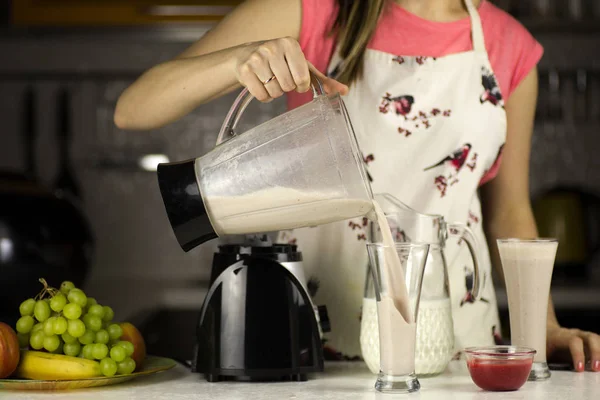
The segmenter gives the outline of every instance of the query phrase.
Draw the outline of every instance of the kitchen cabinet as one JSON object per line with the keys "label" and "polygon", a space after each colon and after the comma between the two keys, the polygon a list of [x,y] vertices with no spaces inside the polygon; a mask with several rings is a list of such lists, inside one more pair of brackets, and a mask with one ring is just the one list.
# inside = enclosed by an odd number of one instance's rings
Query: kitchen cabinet
{"label": "kitchen cabinet", "polygon": [[50,26],[54,27],[67,26],[131,26],[194,22],[210,23],[220,20],[242,0],[12,0],[11,23],[17,26]]}

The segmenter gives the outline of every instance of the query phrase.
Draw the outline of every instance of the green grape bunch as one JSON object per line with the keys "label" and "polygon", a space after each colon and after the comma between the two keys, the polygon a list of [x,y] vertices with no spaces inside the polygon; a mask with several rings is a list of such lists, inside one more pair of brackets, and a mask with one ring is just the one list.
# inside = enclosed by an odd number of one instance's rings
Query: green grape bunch
{"label": "green grape bunch", "polygon": [[40,281],[44,287],[37,296],[24,300],[19,307],[20,317],[16,324],[19,342],[22,348],[48,352],[98,361],[103,375],[108,376],[132,374],[137,366],[131,357],[134,352],[134,346],[131,342],[120,340],[124,332],[118,323],[113,323],[114,312],[111,307],[99,304],[95,299],[86,295],[84,291],[78,288],[70,281],[64,281],[58,289],[49,286],[43,277]]}

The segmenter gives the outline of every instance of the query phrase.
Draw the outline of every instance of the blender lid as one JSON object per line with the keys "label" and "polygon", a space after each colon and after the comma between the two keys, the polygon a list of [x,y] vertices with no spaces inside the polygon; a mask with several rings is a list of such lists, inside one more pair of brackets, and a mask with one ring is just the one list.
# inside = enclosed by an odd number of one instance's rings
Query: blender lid
{"label": "blender lid", "polygon": [[218,237],[212,226],[197,183],[195,171],[195,159],[181,162],[159,164],[157,168],[158,179],[160,190],[167,215],[177,240],[184,251],[189,251],[205,242]]}

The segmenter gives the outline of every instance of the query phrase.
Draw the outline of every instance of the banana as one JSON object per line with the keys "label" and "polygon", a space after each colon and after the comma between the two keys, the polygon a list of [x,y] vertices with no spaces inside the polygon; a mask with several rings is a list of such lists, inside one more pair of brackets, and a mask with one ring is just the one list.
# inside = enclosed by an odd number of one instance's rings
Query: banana
{"label": "banana", "polygon": [[72,380],[89,378],[102,376],[99,362],[94,361],[81,358],[57,354],[52,354],[43,352],[22,350],[20,362],[14,375],[21,378],[40,380]]}

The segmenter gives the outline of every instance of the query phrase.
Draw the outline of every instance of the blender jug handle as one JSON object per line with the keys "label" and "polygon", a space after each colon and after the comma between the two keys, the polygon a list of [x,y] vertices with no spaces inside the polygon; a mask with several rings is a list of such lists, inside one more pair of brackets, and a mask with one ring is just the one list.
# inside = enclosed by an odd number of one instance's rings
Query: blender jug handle
{"label": "blender jug handle", "polygon": [[471,255],[473,261],[474,271],[473,287],[470,293],[474,300],[478,299],[479,297],[481,277],[480,274],[478,248],[479,250],[478,242],[472,230],[464,223],[447,223],[447,230],[450,236],[458,236],[464,240]]}
{"label": "blender jug handle", "polygon": [[[236,99],[228,113],[222,126],[218,136],[216,146],[230,139],[237,134],[234,131],[245,109],[254,98],[247,88],[244,88]],[[314,98],[325,94],[323,86],[320,80],[314,73],[310,72],[311,80],[311,86]]]}

